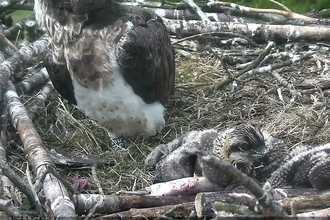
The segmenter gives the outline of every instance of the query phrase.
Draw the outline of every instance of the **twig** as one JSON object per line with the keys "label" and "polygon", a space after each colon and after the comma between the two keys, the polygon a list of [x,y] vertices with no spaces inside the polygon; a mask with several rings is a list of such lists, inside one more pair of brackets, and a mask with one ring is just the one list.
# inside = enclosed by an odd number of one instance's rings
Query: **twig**
{"label": "twig", "polygon": [[97,187],[100,194],[103,195],[104,195],[104,194],[101,183],[97,176],[96,170],[96,166],[94,164],[92,167],[92,176],[95,183]]}
{"label": "twig", "polygon": [[48,43],[48,37],[45,36],[43,37],[26,47],[23,47],[12,56],[0,64],[0,97],[3,97],[3,93],[6,87],[6,84],[9,78],[13,73],[18,72],[19,69],[26,63],[33,59],[33,57],[43,52],[47,49]]}
{"label": "twig", "polygon": [[33,189],[18,176],[8,165],[3,159],[0,159],[0,167],[2,171],[3,174],[12,182],[13,182],[16,187],[22,192],[26,195],[30,203],[34,205],[36,209],[40,216],[43,216],[43,210],[40,203],[39,204],[39,200],[34,197]]}
{"label": "twig", "polygon": [[208,92],[208,93],[212,93],[215,89],[216,90],[220,89],[234,81],[241,78],[242,76],[246,74],[252,69],[258,66],[263,59],[270,53],[271,49],[275,46],[274,42],[269,42],[265,49],[261,52],[259,56],[248,66],[242,70],[232,76],[232,78],[228,78],[224,80],[217,83],[211,87],[210,88]]}
{"label": "twig", "polygon": [[18,94],[28,93],[29,92],[33,89],[44,84],[48,81],[49,77],[47,70],[44,68],[43,68],[38,72],[34,73],[33,75],[26,79],[16,84],[15,85]]}
{"label": "twig", "polygon": [[207,163],[210,166],[214,168],[214,173],[218,170],[223,172],[227,175],[231,177],[251,192],[257,199],[259,203],[262,207],[261,211],[263,215],[268,216],[287,216],[286,212],[282,208],[282,207],[275,204],[270,195],[265,192],[259,185],[256,181],[252,179],[234,167],[230,162],[223,160],[218,157],[209,155],[209,156],[202,157],[203,162]]}
{"label": "twig", "polygon": [[[283,11],[274,9],[265,9],[253,8],[239,5],[234,3],[229,2],[225,2],[217,1],[212,4],[216,5],[230,7],[238,9],[242,11],[253,13],[268,13],[281,15],[287,18],[300,20],[311,23],[315,23],[319,20],[314,18],[313,18],[295,13],[290,11],[288,8],[283,5],[282,5],[285,10],[287,11]],[[272,1],[273,2],[279,4],[278,2]]]}
{"label": "twig", "polygon": [[210,20],[200,8],[200,7],[196,5],[196,3],[192,0],[184,0],[184,2],[190,6],[192,10],[198,14],[202,21],[210,22]]}

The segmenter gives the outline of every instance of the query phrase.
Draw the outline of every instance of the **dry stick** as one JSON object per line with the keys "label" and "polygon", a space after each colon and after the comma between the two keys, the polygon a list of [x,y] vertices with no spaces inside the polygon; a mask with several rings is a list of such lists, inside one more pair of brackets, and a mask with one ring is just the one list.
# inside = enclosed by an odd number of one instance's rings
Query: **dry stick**
{"label": "dry stick", "polygon": [[[326,208],[328,209],[325,209],[314,211],[303,213],[297,214],[298,219],[300,217],[304,217],[304,219],[308,218],[313,219],[329,219],[330,213],[330,208]],[[315,218],[316,217],[318,218]]]}
{"label": "dry stick", "polygon": [[[54,169],[55,166],[49,157],[37,132],[30,118],[29,118],[26,110],[20,101],[14,87],[11,82],[8,82],[8,90],[5,94],[6,101],[8,102],[8,111],[13,125],[19,133],[21,139],[23,143],[29,163],[32,167],[37,178],[39,178],[50,168]],[[75,209],[73,204],[69,197],[69,195],[62,183],[51,174],[48,174],[43,182],[43,188],[46,199],[50,204],[52,214],[56,217],[70,217],[76,219]]]}
{"label": "dry stick", "polygon": [[210,86],[209,93],[212,93],[214,90],[221,89],[225,86],[236,80],[244,74],[254,68],[258,66],[263,59],[269,54],[271,50],[275,45],[275,43],[273,42],[269,42],[265,49],[261,52],[259,56],[247,67],[235,74],[230,78],[228,78],[218,83],[217,83],[211,87]]}
{"label": "dry stick", "polygon": [[196,3],[192,0],[184,0],[185,3],[189,5],[192,10],[198,14],[202,21],[210,22],[210,20],[200,8],[200,7],[196,5]]}
{"label": "dry stick", "polygon": [[19,70],[23,65],[29,61],[35,56],[43,52],[47,49],[48,43],[48,37],[44,36],[39,39],[39,40],[32,43],[26,47],[23,47],[12,56],[0,64],[0,97],[3,97],[3,94],[6,87],[6,84],[11,75],[19,71]]}
{"label": "dry stick", "polygon": [[288,41],[299,41],[303,40],[310,41],[308,40],[316,41],[329,41],[330,37],[330,31],[327,25],[308,26],[288,25],[275,25],[265,24],[247,23],[243,24],[230,22],[209,22],[194,20],[184,21],[186,20],[174,20],[162,18],[169,32],[174,33],[180,36],[184,36],[191,35],[199,33],[220,32],[233,32],[239,34],[244,35],[249,38],[254,39],[259,42],[275,41],[279,42]]}
{"label": "dry stick", "polygon": [[173,42],[172,41],[172,45],[175,45],[184,41],[189,40],[193,40],[197,38],[199,38],[205,36],[219,36],[228,38],[229,37],[239,37],[244,39],[252,45],[254,46],[261,47],[254,42],[248,38],[242,35],[226,32],[208,32],[210,33],[206,33],[198,34],[190,36],[177,40]]}
{"label": "dry stick", "polygon": [[251,70],[236,78],[239,80],[245,80],[253,76],[258,73],[268,73],[276,69],[277,69],[281,68],[285,66],[289,66],[297,62],[311,58],[312,56],[313,55],[317,53],[317,51],[309,51],[304,54],[305,55],[299,56],[295,56],[291,59],[278,64],[275,64],[266,66]]}
{"label": "dry stick", "polygon": [[[256,17],[258,21],[259,19],[267,22],[272,21],[272,22],[277,21],[283,21],[283,17],[282,15],[262,13],[251,13],[247,11],[241,11],[240,9],[218,5],[214,5],[213,3],[198,3],[197,5],[205,12],[210,12],[205,14],[209,17],[213,17],[216,21],[218,20],[214,17],[218,17],[219,22],[220,21],[219,17],[226,19],[228,22],[228,14],[233,15],[249,17]],[[190,17],[190,14],[186,15],[185,13],[180,13],[184,10],[188,10],[191,8],[184,3],[180,3],[166,2],[166,4],[161,4],[154,2],[126,2],[121,4],[138,6],[146,8],[150,10],[154,9],[154,12],[161,16],[161,17],[165,17],[170,19],[191,20],[199,20],[194,17]],[[236,21],[234,22],[245,23],[247,22],[239,17],[234,17]],[[169,10],[174,11],[169,13],[165,10]],[[168,14],[174,14],[174,16],[168,16]],[[230,13],[224,13],[229,11]],[[230,20],[234,20],[232,17]]]}
{"label": "dry stick", "polygon": [[[6,214],[12,218],[27,219],[32,219],[29,216],[20,210],[15,206],[14,205],[10,199],[4,199],[0,198],[0,209],[2,212],[6,212]],[[4,216],[1,217],[4,218]]]}
{"label": "dry stick", "polygon": [[233,213],[247,216],[247,215],[251,216],[256,214],[250,210],[249,207],[245,206],[246,205],[241,205],[230,203],[224,203],[219,201],[215,201],[217,202],[214,202],[214,206],[215,210],[220,211],[224,211],[229,213]]}
{"label": "dry stick", "polygon": [[227,175],[233,178],[233,180],[239,183],[244,187],[250,191],[257,199],[262,208],[262,214],[266,216],[288,216],[286,212],[282,208],[281,206],[276,205],[268,193],[263,190],[256,181],[251,178],[237,169],[230,163],[215,156],[208,156],[202,157],[203,162],[207,163],[209,166],[213,167],[215,172],[218,170],[223,172]]}
{"label": "dry stick", "polygon": [[139,209],[130,209],[132,210],[117,213],[103,216],[98,218],[95,218],[95,220],[108,220],[115,219],[113,220],[120,219],[135,219],[133,220],[140,219],[154,219],[158,218],[161,214],[170,212],[171,210],[171,217],[174,218],[186,219],[190,213],[190,212],[194,210],[194,203],[192,202],[189,202],[185,203],[174,205],[158,206],[158,207]]}
{"label": "dry stick", "polygon": [[[11,170],[2,170],[1,168],[0,175],[0,182],[1,184],[0,189],[1,193],[0,194],[2,198],[7,198],[0,200],[0,210],[7,213],[11,217],[20,218],[25,217],[29,217],[23,213],[14,205],[17,201],[16,196],[14,192],[14,185],[12,181],[8,177],[3,174],[6,173],[10,173],[10,175],[14,176],[15,180],[20,181],[20,183],[25,183]],[[7,164],[6,157],[6,151],[7,139],[6,135],[7,119],[7,104],[2,103],[1,107],[0,126],[0,163],[5,164],[6,168],[10,169]],[[24,192],[25,188],[28,192],[28,198],[32,198],[29,190],[26,185],[22,187]],[[32,199],[33,203],[35,201]]]}
{"label": "dry stick", "polygon": [[3,175],[4,175],[22,192],[26,195],[30,203],[35,207],[38,214],[42,216],[43,216],[43,211],[40,203],[38,199],[39,198],[35,198],[33,191],[28,184],[23,181],[8,165],[6,161],[2,158],[0,158],[0,167],[2,171]]}
{"label": "dry stick", "polygon": [[145,208],[162,206],[166,205],[170,205],[194,201],[194,196],[180,196],[182,197],[176,196],[141,196],[133,195],[135,196],[109,195],[87,194],[80,194],[74,196],[75,206],[76,204],[76,210],[79,215],[85,214],[100,201],[103,201],[95,208],[94,212],[102,214],[108,213],[112,213],[124,211],[134,208]]}
{"label": "dry stick", "polygon": [[38,86],[40,86],[44,84],[48,81],[49,77],[48,73],[46,69],[47,68],[42,68],[39,72],[35,73],[31,76],[24,80],[16,84],[15,85],[16,91],[17,89],[18,94],[28,93],[29,92]]}
{"label": "dry stick", "polygon": [[294,202],[296,207],[296,210],[301,212],[301,210],[312,209],[316,209],[325,208],[329,207],[330,196],[330,192],[319,192],[319,194],[313,195],[302,196],[298,196],[293,198],[286,198],[282,200],[281,201],[282,207],[283,207],[285,211],[290,212],[291,208],[291,203]]}
{"label": "dry stick", "polygon": [[6,38],[2,32],[0,34],[0,45],[1,51],[4,55],[6,59],[11,56],[15,54],[14,53],[18,50],[15,45],[12,44],[11,41],[10,41]]}
{"label": "dry stick", "polygon": [[[207,192],[198,193],[195,198],[195,207],[198,218],[206,217],[210,217],[214,216],[213,203],[219,201],[225,203],[230,203],[241,204],[249,207],[253,209],[256,203],[256,198],[246,193],[246,190],[235,190],[235,194],[231,191],[227,191]],[[297,207],[298,210],[307,209],[310,204],[313,200],[313,198],[317,198],[314,200],[316,201],[311,208],[325,208],[327,204],[327,200],[325,196],[314,188],[305,188],[301,189],[283,189],[284,194],[287,198],[281,200],[282,205],[285,211],[290,211],[290,202],[294,201],[301,202]],[[323,198],[321,199],[322,194]]]}
{"label": "dry stick", "polygon": [[42,88],[35,97],[39,100],[45,100],[43,101],[47,100],[51,93],[54,89],[54,87],[51,81],[49,79],[48,81]]}
{"label": "dry stick", "polygon": [[292,96],[292,98],[290,100],[291,103],[294,102],[295,98],[300,95],[299,94],[295,89],[294,86],[283,77],[276,71],[274,70],[275,71],[271,71],[271,73],[279,82],[279,83],[288,89]]}
{"label": "dry stick", "polygon": [[93,165],[91,169],[92,171],[92,176],[95,183],[97,187],[100,194],[103,195],[104,195],[103,189],[100,181],[97,176],[97,174],[96,169],[97,171],[97,166],[95,165]]}
{"label": "dry stick", "polygon": [[[238,9],[243,12],[243,11],[251,13],[268,13],[281,15],[287,18],[300,20],[311,23],[315,23],[319,20],[314,18],[313,18],[298,14],[291,11],[286,8],[288,10],[286,11],[279,10],[273,9],[266,9],[252,8],[244,6],[239,5],[234,3],[228,2],[215,1],[212,5],[222,6],[231,7],[237,9]],[[271,1],[274,2],[275,4],[275,1]]]}
{"label": "dry stick", "polygon": [[[29,111],[31,120],[34,120],[36,117],[41,108],[44,108],[45,104],[46,99],[47,100],[51,93],[54,89],[54,87],[51,81],[49,79],[48,82],[44,85],[36,96],[32,97],[26,105],[26,109],[30,110]],[[52,157],[52,161],[56,164],[53,159],[53,158],[58,160],[56,161],[58,161],[64,158],[56,158],[57,154],[55,157]]]}

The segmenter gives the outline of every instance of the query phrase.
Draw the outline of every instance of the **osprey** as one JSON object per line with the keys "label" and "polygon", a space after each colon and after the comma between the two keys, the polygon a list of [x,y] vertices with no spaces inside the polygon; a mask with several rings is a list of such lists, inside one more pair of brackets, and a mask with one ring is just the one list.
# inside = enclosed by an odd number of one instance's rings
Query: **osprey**
{"label": "osprey", "polygon": [[164,115],[165,106],[174,90],[174,51],[169,38],[167,30],[160,17],[152,12],[142,8],[122,5],[113,0],[35,0],[34,8],[38,24],[46,30],[51,39],[51,45],[53,53],[52,62],[56,64],[57,69],[52,65],[48,66],[49,73],[54,86],[61,95],[74,104],[87,116],[94,120],[108,131],[114,137],[123,136],[127,137],[146,136],[151,136],[161,131],[165,124]]}

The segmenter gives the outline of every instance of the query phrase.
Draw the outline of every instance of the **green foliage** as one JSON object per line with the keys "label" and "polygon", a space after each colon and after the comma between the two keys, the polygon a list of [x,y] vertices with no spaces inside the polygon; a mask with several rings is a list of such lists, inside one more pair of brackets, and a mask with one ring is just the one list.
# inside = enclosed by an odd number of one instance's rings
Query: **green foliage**
{"label": "green foliage", "polygon": [[[305,13],[309,12],[313,10],[319,10],[327,8],[329,8],[329,0],[278,0],[278,2],[284,5],[294,12],[299,13]],[[222,1],[235,3],[244,6],[254,7],[256,8],[277,9],[282,9],[281,7],[267,0],[252,0],[254,1],[248,0],[224,0]],[[197,3],[204,3],[208,1],[202,0],[193,0]],[[175,2],[180,2],[180,0],[168,0],[166,1]],[[157,2],[160,0],[150,0],[153,1]]]}
{"label": "green foliage", "polygon": [[[319,10],[327,8],[329,8],[329,1],[327,0],[276,0],[287,7],[291,10],[298,13],[304,13],[309,12],[313,10]],[[232,1],[225,0],[225,2],[231,2],[246,6],[248,6],[258,8],[267,8],[278,9],[282,9],[281,7],[267,0],[253,0],[255,1],[247,0],[230,0]]]}
{"label": "green foliage", "polygon": [[14,23],[15,24],[21,20],[22,19],[32,14],[33,13],[32,11],[18,10],[14,12],[11,15],[13,19]]}

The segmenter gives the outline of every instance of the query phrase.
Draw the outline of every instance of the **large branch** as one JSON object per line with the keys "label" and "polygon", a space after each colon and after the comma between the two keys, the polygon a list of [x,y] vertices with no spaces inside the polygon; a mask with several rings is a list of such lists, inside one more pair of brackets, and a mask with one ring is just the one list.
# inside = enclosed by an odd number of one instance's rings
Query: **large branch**
{"label": "large branch", "polygon": [[250,23],[244,24],[240,24],[229,22],[214,22],[196,21],[170,20],[163,17],[163,20],[169,31],[176,34],[185,36],[199,33],[218,32],[231,32],[243,35],[252,39],[257,43],[264,43],[268,41],[274,41],[280,43],[291,41],[311,40],[314,41],[330,41],[330,30],[328,26],[319,25],[317,26],[306,26],[284,25],[270,25]]}
{"label": "large branch", "polygon": [[[25,108],[20,101],[18,96],[12,83],[8,80],[8,89],[5,94],[5,98],[8,104],[8,111],[13,125],[19,133],[21,139],[25,149],[29,163],[32,167],[37,178],[41,179],[50,168],[55,168],[55,166],[49,157],[47,152],[44,148],[43,144]],[[55,177],[51,174],[47,174],[43,182],[43,188],[46,199],[49,203],[49,207],[52,212],[51,214],[55,217],[70,217],[76,219],[75,209],[73,204],[69,197],[69,195],[63,184]]]}
{"label": "large branch", "polygon": [[95,207],[93,212],[102,214],[107,213],[109,214],[112,213],[124,211],[134,208],[144,208],[161,206],[177,204],[184,202],[190,202],[194,201],[194,196],[184,196],[180,197],[176,196],[132,196],[110,195],[86,194],[79,194],[74,197],[76,208],[77,213],[81,215],[84,214]]}

